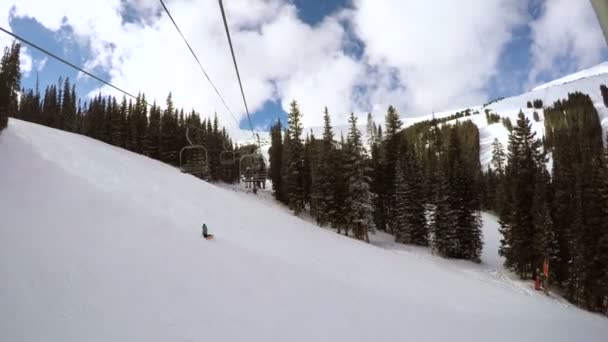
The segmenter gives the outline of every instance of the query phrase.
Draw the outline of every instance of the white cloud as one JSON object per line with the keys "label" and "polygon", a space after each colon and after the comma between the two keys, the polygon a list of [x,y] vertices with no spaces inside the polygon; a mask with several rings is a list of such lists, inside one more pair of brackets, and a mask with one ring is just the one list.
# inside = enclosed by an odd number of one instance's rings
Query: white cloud
{"label": "white cloud", "polygon": [[[313,26],[301,21],[292,2],[287,0],[232,0],[225,3],[247,99],[251,112],[261,108],[265,101],[280,99],[283,109],[288,110],[292,98],[300,103],[306,126],[320,126],[322,107],[328,106],[336,125],[343,125],[351,110],[362,117],[372,109],[380,119],[389,104],[396,105],[403,115],[417,115],[485,100],[487,82],[496,72],[498,58],[514,26],[522,24],[526,14],[522,2],[509,0],[425,1],[353,0],[354,8],[334,15]],[[163,103],[168,92],[172,90],[176,105],[200,110],[205,116],[217,112],[223,122],[235,128],[235,124],[204,77],[165,13],[159,17],[160,4],[155,0],[136,0],[129,3],[129,9],[146,18],[140,22],[124,23],[120,12],[125,10],[124,2],[117,0],[102,1],[58,0],[49,3],[32,0],[13,0],[17,15],[33,16],[49,29],[56,30],[66,21],[73,27],[79,42],[90,44],[94,58],[87,62],[87,67],[102,66],[107,68],[115,84],[131,92],[144,91],[148,97]],[[244,110],[216,0],[174,0],[166,3],[212,79],[239,120],[244,117]],[[342,51],[349,37],[342,24],[342,20],[351,23],[365,47],[361,61]],[[12,4],[0,5],[0,13],[6,13]]]}
{"label": "white cloud", "polygon": [[20,67],[22,74],[24,77],[28,77],[33,68],[33,59],[30,55],[27,50],[27,48],[22,46],[20,56]]}
{"label": "white cloud", "polygon": [[538,82],[541,73],[546,73],[551,77],[558,76],[588,67],[601,61],[602,53],[606,47],[599,24],[589,1],[552,0],[543,2],[541,15],[538,19],[530,24],[533,42],[532,49],[533,66],[529,78],[531,85]]}
{"label": "white cloud", "polygon": [[[371,102],[377,106],[384,107],[391,102],[407,114],[421,115],[435,110],[472,104],[483,101],[486,97],[485,87],[490,79],[497,71],[497,63],[503,47],[511,38],[511,31],[517,25],[521,25],[525,17],[525,3],[511,0],[474,0],[460,1],[446,0],[424,1],[356,0],[353,18],[357,33],[366,45],[365,56],[371,65],[380,66],[382,71],[377,77],[385,85],[377,88],[371,95]],[[402,88],[392,90],[388,85],[392,80],[385,74],[392,68]]]}
{"label": "white cloud", "polygon": [[44,68],[45,67],[47,62],[48,62],[48,58],[46,57],[36,62],[36,70],[39,72],[41,72]]}

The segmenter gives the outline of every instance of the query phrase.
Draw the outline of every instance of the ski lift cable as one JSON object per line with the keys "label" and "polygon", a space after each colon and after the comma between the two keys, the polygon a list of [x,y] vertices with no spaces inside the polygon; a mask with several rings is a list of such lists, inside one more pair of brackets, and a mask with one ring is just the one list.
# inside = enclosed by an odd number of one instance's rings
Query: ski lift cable
{"label": "ski lift cable", "polygon": [[196,54],[187,40],[168,9],[163,0],[160,0],[161,5],[176,29],[188,48],[204,75],[218,96],[222,103],[234,120],[238,127],[239,123],[234,114],[227,104],[217,88],[205,70]]}
{"label": "ski lift cable", "polygon": [[[26,39],[1,27],[0,26],[0,31],[1,31],[26,44],[61,62],[79,71],[100,82],[124,94],[125,95],[137,100],[138,97],[124,90],[101,78],[66,60],[33,43]],[[150,106],[150,104],[144,101],[146,105]]]}
{"label": "ski lift cable", "polygon": [[227,37],[232,57],[235,69],[243,100],[245,109],[248,119],[249,124],[254,138],[255,140],[257,137],[258,148],[260,148],[260,140],[259,135],[255,133],[246,100],[239,71],[238,66],[235,55],[228,25],[224,9],[222,0],[218,0],[223,21],[225,30]]}

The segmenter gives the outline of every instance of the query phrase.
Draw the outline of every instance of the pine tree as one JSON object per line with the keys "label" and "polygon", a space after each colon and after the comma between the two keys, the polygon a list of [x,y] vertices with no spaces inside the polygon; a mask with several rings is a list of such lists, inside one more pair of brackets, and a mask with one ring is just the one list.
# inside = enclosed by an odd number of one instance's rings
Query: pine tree
{"label": "pine tree", "polygon": [[389,223],[388,225],[390,233],[394,230],[392,226],[394,225],[393,218],[393,214],[395,207],[394,201],[395,185],[395,175],[396,165],[399,153],[399,148],[401,141],[401,136],[399,135],[402,125],[399,115],[393,106],[389,106],[385,119],[385,127],[386,125],[383,147],[385,155],[384,171],[382,177],[384,184],[384,201],[386,213]]}
{"label": "pine tree", "polygon": [[[130,128],[130,132],[131,145],[134,152],[142,154],[144,150],[144,143],[148,121],[147,123],[147,106],[144,94],[138,94],[133,108],[131,113]],[[176,124],[173,133],[175,134],[177,130]],[[173,114],[173,107],[171,112]]]}
{"label": "pine tree", "polygon": [[362,240],[369,242],[369,232],[375,230],[373,217],[372,198],[369,185],[369,180],[366,174],[364,159],[364,151],[361,140],[361,134],[357,128],[357,120],[352,112],[349,119],[350,127],[347,144],[347,155],[346,172],[348,179],[347,195],[345,200],[345,204],[348,211],[346,218],[347,227],[351,228],[355,237]]}
{"label": "pine tree", "polygon": [[303,129],[301,121],[301,114],[295,100],[290,103],[291,108],[288,117],[288,130],[290,135],[287,158],[285,161],[287,165],[286,173],[286,195],[288,199],[289,205],[296,215],[304,210],[304,202],[305,198],[304,189],[303,165],[304,157],[304,148],[301,139]]}
{"label": "pine tree", "polygon": [[289,186],[290,176],[288,168],[288,164],[290,156],[291,138],[291,134],[288,127],[283,131],[283,143],[281,173],[282,180],[281,183],[282,202],[286,205],[289,205],[289,201],[288,192]]}
{"label": "pine tree", "polygon": [[282,177],[281,172],[283,165],[283,152],[282,129],[280,118],[276,124],[272,125],[270,130],[271,140],[271,145],[269,149],[270,169],[270,178],[272,183],[274,198],[281,202],[285,202],[285,197],[283,192]]}
{"label": "pine tree", "polygon": [[118,111],[114,112],[112,107],[112,103],[115,99],[111,96],[107,96],[104,107],[104,114],[103,118],[104,122],[103,124],[104,128],[104,134],[108,140],[104,141],[111,144],[113,133],[113,124],[112,126],[113,117]]}
{"label": "pine tree", "polygon": [[149,119],[149,125],[146,131],[144,149],[144,154],[151,158],[155,159],[160,160],[160,152],[161,130],[161,109],[156,104],[156,102],[154,102],[150,110]]}
{"label": "pine tree", "polygon": [[377,128],[372,116],[371,112],[369,112],[367,118],[367,125],[366,129],[367,133],[367,137],[368,141],[367,142],[370,147],[374,145],[376,142],[377,136],[376,138],[377,132]]}
{"label": "pine tree", "polygon": [[499,174],[504,174],[505,165],[506,161],[506,156],[503,145],[499,142],[497,138],[495,138],[492,144],[492,159],[491,161],[492,165]]}
{"label": "pine tree", "polygon": [[430,229],[432,237],[432,250],[442,256],[448,256],[450,248],[450,244],[455,238],[455,228],[453,224],[454,215],[450,205],[450,190],[447,161],[442,159],[441,166],[438,171],[438,183],[436,192],[435,205],[433,215],[432,225],[430,225]]}
{"label": "pine tree", "polygon": [[327,107],[325,107],[323,118],[324,124],[323,135],[320,147],[319,156],[319,165],[317,169],[314,188],[319,197],[315,218],[318,224],[323,226],[335,220],[335,216],[337,211],[335,199],[335,194],[337,182],[336,175],[336,168],[338,165],[336,162],[336,152],[333,129],[331,125],[331,119]]}
{"label": "pine tree", "polygon": [[608,88],[605,84],[601,84],[603,85],[600,85],[600,89],[603,100],[604,105],[608,108]]}
{"label": "pine tree", "polygon": [[73,89],[70,85],[69,77],[64,80],[63,91],[63,95],[61,109],[61,122],[62,120],[61,128],[67,131],[71,132],[75,131],[75,125],[76,107],[75,98],[73,98]]}
{"label": "pine tree", "polygon": [[393,215],[393,220],[394,224],[393,228],[396,242],[401,243],[411,243],[412,240],[411,227],[407,222],[407,207],[411,198],[411,190],[409,187],[409,182],[406,181],[403,168],[399,160],[398,159],[396,166],[396,171],[394,200],[395,208]]}
{"label": "pine tree", "polygon": [[126,100],[124,97],[120,106],[115,98],[112,99],[112,108],[111,123],[110,123],[112,127],[111,144],[115,146],[121,147],[125,148],[125,134],[124,130],[127,112]]}
{"label": "pine tree", "polygon": [[303,162],[302,173],[303,183],[304,201],[305,205],[308,204],[310,212],[313,217],[315,216],[315,206],[312,200],[312,190],[313,164],[316,164],[313,158],[316,157],[315,148],[314,136],[311,130],[310,134],[307,133],[304,146]]}
{"label": "pine tree", "polygon": [[3,56],[0,61],[0,133],[7,125],[9,116],[13,116],[17,115],[18,104],[17,95],[21,87],[20,84],[21,75],[20,68],[20,50],[21,46],[19,43],[13,42],[10,48],[5,48]]}
{"label": "pine tree", "polygon": [[383,139],[382,134],[382,129],[379,125],[376,129],[376,141],[370,146],[371,152],[371,190],[374,195],[373,205],[374,203],[374,221],[378,230],[386,230],[387,219],[386,216],[386,207],[385,202],[386,198],[385,191],[386,186],[384,177],[385,165],[385,156],[383,147],[381,143]]}
{"label": "pine tree", "polygon": [[449,149],[447,154],[448,164],[450,168],[451,177],[449,179],[449,196],[448,198],[453,215],[455,232],[448,250],[447,256],[457,258],[462,258],[477,262],[480,262],[482,243],[480,214],[477,210],[477,196],[474,190],[475,179],[473,174],[467,169],[460,139],[458,136],[456,128],[452,128],[450,132]]}
{"label": "pine tree", "polygon": [[533,240],[535,264],[540,266],[546,259],[551,264],[557,263],[559,256],[559,245],[554,227],[551,210],[552,196],[551,181],[550,176],[543,163],[539,163],[535,178],[533,204],[532,211],[534,226],[534,233]]}
{"label": "pine tree", "polygon": [[497,213],[502,213],[504,209],[504,204],[506,200],[505,179],[506,156],[503,145],[496,138],[492,145],[492,157],[491,162],[495,172],[492,172],[492,182],[490,185],[493,191],[492,195],[493,199],[490,208],[494,210]]}
{"label": "pine tree", "polygon": [[407,208],[407,218],[406,222],[410,225],[411,231],[412,243],[421,246],[428,246],[429,243],[428,238],[429,233],[426,221],[426,210],[424,202],[425,198],[422,187],[423,183],[422,167],[417,157],[415,156],[413,151],[405,154],[406,173],[411,195],[411,201],[409,201]]}
{"label": "pine tree", "polygon": [[504,238],[501,242],[500,253],[506,258],[505,265],[515,271],[522,277],[534,276],[538,266],[538,261],[534,254],[534,217],[532,212],[534,193],[535,176],[537,172],[539,157],[542,153],[540,149],[541,145],[540,140],[536,139],[529,120],[521,111],[518,116],[517,123],[512,132],[509,139],[509,148],[506,176],[509,180],[505,206],[509,206],[501,213],[501,230]]}
{"label": "pine tree", "polygon": [[349,209],[346,200],[348,195],[349,185],[349,164],[350,158],[348,145],[344,138],[343,134],[341,132],[340,140],[335,151],[335,161],[337,166],[335,170],[336,184],[334,193],[335,209],[335,214],[331,220],[331,225],[338,230],[336,231],[340,234],[342,229],[344,229],[347,236],[348,234],[347,216],[349,213]]}
{"label": "pine tree", "polygon": [[121,109],[117,102],[116,98],[112,97],[110,107],[110,118],[109,122],[111,134],[110,137],[110,142],[112,145],[122,147],[124,143],[123,142],[123,119]]}
{"label": "pine tree", "polygon": [[403,144],[401,151],[401,157],[398,161],[396,167],[396,177],[395,182],[396,186],[394,203],[395,203],[394,229],[396,242],[405,243],[410,243],[424,246],[428,245],[428,234],[425,215],[425,208],[422,195],[421,183],[422,185],[421,167],[418,162],[412,151]]}
{"label": "pine tree", "polygon": [[[216,113],[214,113],[213,123],[212,126],[212,130],[208,136],[207,140],[205,143],[205,145],[209,151],[215,151],[209,154],[208,159],[209,166],[211,178],[214,180],[219,180],[221,172],[221,166],[218,151],[222,150],[222,139],[219,124],[219,120]],[[185,134],[185,132],[181,135]],[[184,140],[184,144],[186,143]]]}
{"label": "pine tree", "polygon": [[602,209],[602,220],[598,230],[599,235],[594,255],[594,264],[590,267],[594,271],[595,283],[595,306],[597,311],[603,312],[608,314],[608,145],[605,149],[602,166],[600,170],[599,187],[599,194],[600,206]]}
{"label": "pine tree", "polygon": [[179,164],[178,147],[176,141],[178,129],[177,124],[177,120],[175,114],[175,109],[173,105],[171,92],[167,97],[166,108],[161,118],[161,130],[159,150],[161,161],[176,166]]}

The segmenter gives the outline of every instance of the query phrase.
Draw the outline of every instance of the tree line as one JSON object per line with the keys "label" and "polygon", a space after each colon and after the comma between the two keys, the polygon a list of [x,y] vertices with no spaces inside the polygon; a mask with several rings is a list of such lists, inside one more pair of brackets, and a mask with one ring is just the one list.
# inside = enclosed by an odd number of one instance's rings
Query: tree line
{"label": "tree line", "polygon": [[171,93],[167,97],[164,110],[155,102],[149,105],[144,94],[139,94],[135,100],[99,94],[88,100],[78,99],[75,87],[68,79],[59,78],[58,84],[48,85],[41,94],[38,84],[34,89],[20,89],[19,51],[21,46],[15,42],[10,48],[6,48],[0,64],[0,121],[5,127],[8,116],[23,120],[70,132],[81,134],[175,166],[180,166],[179,153],[183,147],[190,145],[186,137],[186,130],[190,130],[189,135],[193,144],[204,146],[207,150],[207,163],[209,171],[204,177],[214,181],[234,182],[238,180],[238,161],[231,165],[220,162],[220,152],[225,151],[233,151],[237,148],[224,127],[220,126],[217,115],[212,118],[203,118],[194,110],[186,113],[174,106]]}
{"label": "tree line", "polygon": [[271,146],[269,150],[274,197],[288,206],[297,214],[307,210],[320,226],[332,226],[339,232],[369,242],[369,234],[378,229],[393,234],[397,242],[431,247],[441,256],[479,261],[482,248],[480,206],[476,191],[480,179],[478,131],[476,126],[469,122],[454,125],[440,124],[440,120],[431,120],[405,129],[394,106],[389,107],[385,119],[384,129],[369,116],[367,126],[367,149],[357,126],[357,116],[350,114],[348,135],[335,138],[328,108],[323,111],[323,136],[317,139],[311,131],[304,137],[301,122],[302,115],[295,100],[291,105],[286,127],[279,121],[271,129]]}

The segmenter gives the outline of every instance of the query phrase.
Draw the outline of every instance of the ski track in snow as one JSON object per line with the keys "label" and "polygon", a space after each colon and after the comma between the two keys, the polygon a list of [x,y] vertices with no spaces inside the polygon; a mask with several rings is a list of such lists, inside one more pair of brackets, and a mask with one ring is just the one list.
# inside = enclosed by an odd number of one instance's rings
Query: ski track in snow
{"label": "ski track in snow", "polygon": [[[175,168],[89,138],[11,119],[8,127],[0,136],[0,260],[0,341],[456,341],[607,341],[608,319],[533,291],[529,283],[519,281],[502,269],[502,262],[495,252],[499,238],[495,219],[484,213],[485,248],[479,265],[464,261],[448,260],[431,255],[428,249],[393,244],[390,236],[377,232],[371,245],[316,227],[307,217],[299,219],[274,202],[267,191],[257,196],[218,187],[180,173]],[[605,74],[536,91],[517,99],[511,98],[489,106],[501,115],[526,105],[524,100],[560,98],[573,89],[591,92],[606,129],[608,114],[600,105],[599,83],[605,81]],[[479,123],[484,147],[489,139],[504,133],[500,124],[484,127],[485,115],[468,118]],[[205,221],[216,238],[212,242],[201,239],[200,226]],[[534,129],[542,129],[542,121]]]}

